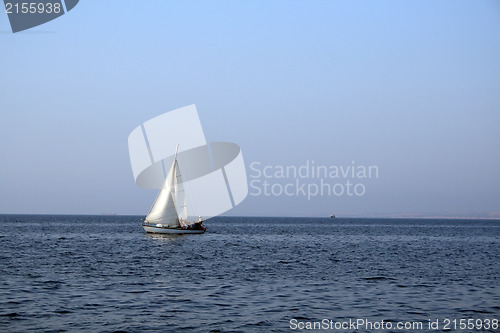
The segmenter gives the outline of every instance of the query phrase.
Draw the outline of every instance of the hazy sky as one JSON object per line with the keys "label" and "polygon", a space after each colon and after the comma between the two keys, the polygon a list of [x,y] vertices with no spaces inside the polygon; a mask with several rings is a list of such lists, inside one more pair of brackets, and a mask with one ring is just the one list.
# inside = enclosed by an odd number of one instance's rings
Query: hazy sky
{"label": "hazy sky", "polygon": [[[136,187],[129,162],[127,139],[130,132],[143,122],[164,112],[194,103],[197,107],[207,140],[239,143],[250,177],[250,164],[300,166],[309,161],[326,166],[377,165],[380,177],[362,181],[367,191],[363,196],[317,196],[309,200],[303,196],[251,196],[227,214],[240,215],[291,215],[364,214],[484,212],[500,210],[500,2],[496,0],[474,1],[276,1],[171,1],[83,0],[68,14],[28,31],[12,34],[5,12],[0,13],[0,125],[0,213],[91,213],[146,214],[157,192]],[[283,179],[275,181],[285,184],[296,179]]]}

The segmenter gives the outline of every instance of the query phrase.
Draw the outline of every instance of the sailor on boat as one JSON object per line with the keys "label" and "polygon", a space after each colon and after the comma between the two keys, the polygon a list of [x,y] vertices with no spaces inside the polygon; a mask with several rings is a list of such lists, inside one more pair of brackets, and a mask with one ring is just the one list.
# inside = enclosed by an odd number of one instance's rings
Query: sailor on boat
{"label": "sailor on boat", "polygon": [[206,226],[205,228],[202,223],[203,221],[204,220],[200,216],[198,221],[188,226],[187,229],[194,230],[206,230]]}

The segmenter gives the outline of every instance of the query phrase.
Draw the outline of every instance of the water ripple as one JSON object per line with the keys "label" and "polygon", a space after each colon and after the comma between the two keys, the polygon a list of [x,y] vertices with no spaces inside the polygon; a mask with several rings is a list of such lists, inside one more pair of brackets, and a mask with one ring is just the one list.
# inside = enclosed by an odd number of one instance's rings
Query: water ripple
{"label": "water ripple", "polygon": [[[410,320],[426,323],[429,318],[489,318],[500,313],[500,288],[498,284],[500,273],[500,223],[492,221],[337,219],[333,225],[330,219],[252,218],[218,218],[207,221],[210,231],[203,235],[179,236],[147,235],[140,229],[140,217],[96,216],[13,216],[1,215],[2,231],[0,249],[0,331],[10,332],[41,331],[147,332],[152,331],[221,332],[290,332],[289,320],[319,321],[325,318],[340,320],[363,318],[374,321],[396,322]],[[28,225],[23,234],[15,231]]]}

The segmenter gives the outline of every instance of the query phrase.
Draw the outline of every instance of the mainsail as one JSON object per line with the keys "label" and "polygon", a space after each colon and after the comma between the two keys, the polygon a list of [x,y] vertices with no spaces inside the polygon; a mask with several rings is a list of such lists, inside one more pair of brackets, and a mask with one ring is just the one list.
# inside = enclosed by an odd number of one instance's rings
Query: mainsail
{"label": "mainsail", "polygon": [[177,151],[173,163],[159,192],[145,220],[145,222],[152,224],[159,224],[173,228],[181,226],[179,219],[187,222],[187,208],[184,189],[180,172],[177,160]]}

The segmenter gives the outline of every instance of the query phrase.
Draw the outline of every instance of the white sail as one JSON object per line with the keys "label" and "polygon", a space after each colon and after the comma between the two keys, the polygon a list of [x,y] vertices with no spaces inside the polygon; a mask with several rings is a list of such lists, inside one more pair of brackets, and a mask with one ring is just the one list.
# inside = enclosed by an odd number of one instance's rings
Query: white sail
{"label": "white sail", "polygon": [[[161,224],[170,227],[179,227],[179,217],[176,206],[176,191],[179,186],[178,181],[178,176],[179,174],[177,161],[175,158],[173,163],[151,209],[146,217],[145,222],[152,224]],[[181,196],[185,196],[183,192]]]}
{"label": "white sail", "polygon": [[187,223],[188,218],[186,197],[183,183],[179,167],[177,161],[175,161],[176,165],[176,176],[174,182],[174,187],[175,191],[174,200],[177,211],[177,216]]}

